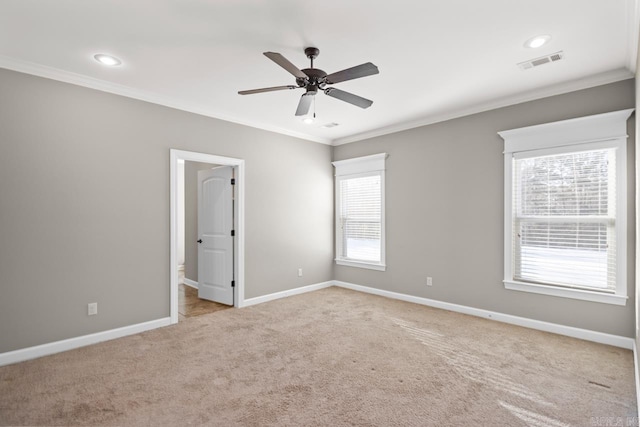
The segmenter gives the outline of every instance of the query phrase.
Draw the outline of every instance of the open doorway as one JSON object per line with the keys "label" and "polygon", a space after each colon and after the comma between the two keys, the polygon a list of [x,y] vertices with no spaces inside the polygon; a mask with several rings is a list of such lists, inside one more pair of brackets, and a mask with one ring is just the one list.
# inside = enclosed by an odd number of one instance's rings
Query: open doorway
{"label": "open doorway", "polygon": [[234,226],[233,213],[234,191],[234,167],[200,162],[178,160],[178,223],[179,321],[189,318],[226,309],[233,305],[233,234]]}
{"label": "open doorway", "polygon": [[[184,317],[186,309],[191,309],[193,313],[211,312],[224,307],[217,307],[204,299],[214,299],[238,307],[243,306],[244,296],[244,160],[172,149],[170,153],[170,207],[171,217],[170,232],[171,236],[170,273],[170,305],[171,323],[176,323]],[[225,200],[228,196],[229,205],[224,204],[222,211],[217,204],[212,209],[217,209],[216,218],[221,218],[218,212],[227,212],[228,219],[222,222],[225,228],[224,232],[198,233],[197,214],[195,208],[198,193],[207,195],[224,187]],[[223,270],[217,267],[212,270],[210,264],[218,259],[226,250],[228,262],[220,265],[227,265],[225,275],[215,273]],[[225,290],[217,285],[222,281],[229,287]],[[203,254],[216,254],[212,258],[203,258]],[[214,195],[215,203],[219,203],[220,195]],[[233,239],[220,239],[229,234]],[[220,221],[214,221],[213,226],[219,226]],[[207,218],[211,215],[200,215]],[[199,205],[198,210],[204,209]],[[202,228],[202,221],[198,227]],[[205,245],[207,250],[202,250]]]}

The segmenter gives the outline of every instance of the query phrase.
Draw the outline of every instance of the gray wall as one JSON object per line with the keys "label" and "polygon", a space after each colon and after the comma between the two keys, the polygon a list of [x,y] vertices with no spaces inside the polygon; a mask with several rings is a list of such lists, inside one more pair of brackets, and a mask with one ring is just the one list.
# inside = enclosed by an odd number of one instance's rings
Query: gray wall
{"label": "gray wall", "polygon": [[[333,233],[332,182],[331,147],[55,81],[0,69],[0,286],[0,353],[169,316],[169,148],[174,148],[246,159],[246,298],[250,298],[332,279]],[[98,302],[98,316],[87,317],[88,302]],[[298,267],[304,268],[304,277],[297,278]]]}
{"label": "gray wall", "polygon": [[198,256],[197,204],[197,171],[210,169],[216,166],[211,164],[187,161],[185,163],[185,253],[185,278],[198,282]]}
{"label": "gray wall", "polygon": [[[174,148],[246,159],[246,297],[249,298],[334,279],[536,319],[626,336],[634,336],[634,300],[621,307],[504,290],[502,283],[503,143],[496,131],[633,107],[635,89],[631,80],[518,105],[333,148],[334,160],[382,152],[391,153],[387,163],[387,272],[333,266],[333,176],[331,147],[80,87],[0,69],[0,285],[0,353],[169,316],[169,148]],[[634,296],[634,262],[629,262],[629,295]],[[99,303],[99,315],[87,317],[87,302]],[[630,197],[629,218],[634,218],[634,197]],[[434,277],[434,287],[425,287],[425,276]],[[635,258],[634,242],[630,240],[630,261]],[[304,268],[304,278],[297,278],[298,267]],[[634,223],[630,220],[629,236],[634,236]],[[630,122],[630,136],[636,132]]]}
{"label": "gray wall", "polygon": [[[640,163],[640,84],[637,82],[640,82],[640,44],[639,42],[638,49],[635,80],[636,84],[635,91],[635,106],[636,112],[635,116],[636,132],[636,168]],[[635,323],[635,329],[636,347],[640,350],[640,335],[637,334],[640,329],[640,277],[636,276],[635,308],[636,312]],[[640,267],[640,229],[636,228],[636,268]],[[636,172],[636,209],[640,204],[640,171]],[[640,213],[637,209],[635,220],[636,227],[639,227],[640,221]],[[640,366],[640,351],[636,351],[636,366]],[[636,390],[638,398],[638,403],[640,403],[640,390]]]}
{"label": "gray wall", "polygon": [[[503,140],[497,135],[499,131],[634,107],[634,83],[634,79],[512,106],[340,146],[334,148],[334,161],[383,152],[388,152],[386,179],[386,229],[387,271],[381,272],[343,266],[334,266],[334,279],[376,288],[566,325],[630,337],[634,336],[634,297],[635,293],[634,262],[635,256],[634,229],[634,125],[630,119],[629,184],[629,301],[625,307],[505,290],[503,284]],[[426,276],[433,276],[433,287],[426,287]]]}

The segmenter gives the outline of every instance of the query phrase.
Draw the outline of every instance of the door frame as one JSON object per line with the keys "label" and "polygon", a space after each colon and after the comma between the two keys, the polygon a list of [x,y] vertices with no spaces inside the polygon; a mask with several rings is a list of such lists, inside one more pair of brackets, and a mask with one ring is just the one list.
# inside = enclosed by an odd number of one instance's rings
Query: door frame
{"label": "door frame", "polygon": [[170,149],[170,312],[171,324],[178,323],[178,289],[179,285],[178,268],[178,244],[177,240],[178,220],[178,205],[177,201],[178,177],[178,162],[183,161],[193,161],[222,166],[234,166],[236,182],[235,191],[234,227],[236,231],[234,249],[234,274],[235,278],[234,297],[234,307],[244,307],[244,260],[245,244],[244,240],[245,194],[245,161],[241,159],[175,149]]}

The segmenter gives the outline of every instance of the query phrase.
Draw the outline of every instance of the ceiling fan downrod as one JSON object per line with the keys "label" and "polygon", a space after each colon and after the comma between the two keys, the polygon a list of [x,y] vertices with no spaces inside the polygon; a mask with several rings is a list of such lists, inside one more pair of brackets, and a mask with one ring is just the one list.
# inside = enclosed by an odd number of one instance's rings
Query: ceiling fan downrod
{"label": "ceiling fan downrod", "polygon": [[304,49],[305,54],[310,60],[311,64],[310,68],[314,69],[313,68],[313,63],[314,59],[318,57],[320,52],[318,48],[313,47],[309,47]]}

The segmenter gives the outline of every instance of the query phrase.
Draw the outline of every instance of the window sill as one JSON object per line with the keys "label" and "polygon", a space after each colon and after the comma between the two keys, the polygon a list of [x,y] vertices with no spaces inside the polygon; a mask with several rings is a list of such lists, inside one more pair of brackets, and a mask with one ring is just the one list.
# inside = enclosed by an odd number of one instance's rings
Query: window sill
{"label": "window sill", "polygon": [[380,264],[361,262],[355,261],[351,261],[336,259],[335,261],[337,265],[340,265],[360,268],[381,271],[386,271],[386,265]]}
{"label": "window sill", "polygon": [[505,289],[534,293],[589,301],[601,303],[625,306],[628,298],[627,296],[612,294],[607,294],[591,291],[577,289],[561,288],[551,286],[504,280]]}

